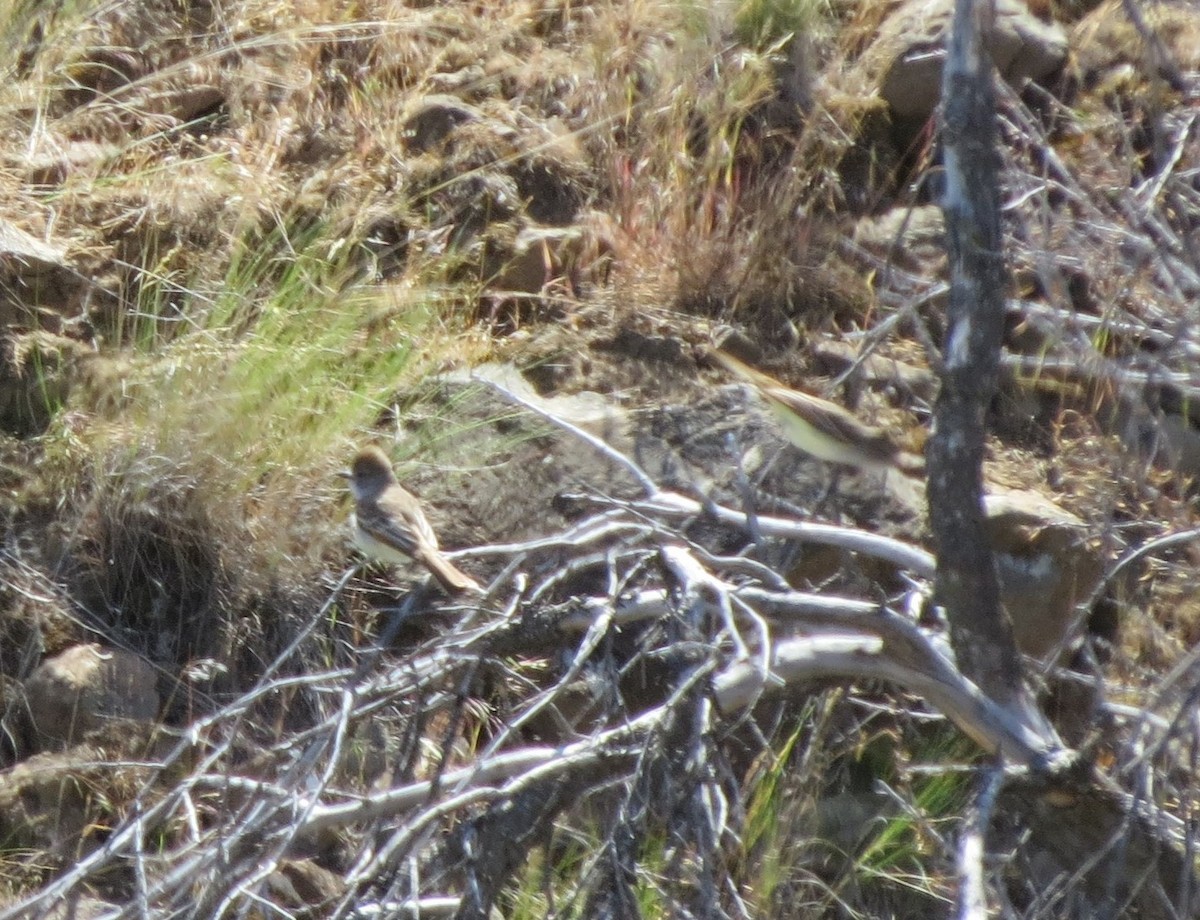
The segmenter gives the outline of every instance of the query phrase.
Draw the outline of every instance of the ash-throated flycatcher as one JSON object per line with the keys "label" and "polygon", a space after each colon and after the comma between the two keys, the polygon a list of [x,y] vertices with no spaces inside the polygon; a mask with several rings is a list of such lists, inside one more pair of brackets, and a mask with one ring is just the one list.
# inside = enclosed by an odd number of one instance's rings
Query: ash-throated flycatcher
{"label": "ash-throated flycatcher", "polygon": [[883,429],[866,425],[845,409],[831,402],[791,388],[722,351],[714,350],[710,355],[723,367],[755,386],[792,444],[810,455],[827,462],[852,466],[861,470],[882,472],[892,468],[914,474],[924,473],[923,459],[900,448]]}
{"label": "ash-throated flycatcher", "polygon": [[355,509],[350,519],[355,543],[367,556],[387,562],[404,562],[406,557],[415,560],[427,568],[447,593],[458,594],[468,591],[483,593],[479,585],[440,553],[437,538],[417,499],[399,484],[386,455],[376,447],[367,447],[356,455],[350,469],[340,474],[349,480],[350,489],[355,499]]}

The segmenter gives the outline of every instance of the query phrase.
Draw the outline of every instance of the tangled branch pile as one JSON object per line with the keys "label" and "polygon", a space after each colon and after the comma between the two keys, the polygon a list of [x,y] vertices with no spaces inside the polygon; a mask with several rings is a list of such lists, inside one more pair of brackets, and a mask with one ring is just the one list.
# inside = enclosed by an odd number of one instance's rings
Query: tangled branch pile
{"label": "tangled branch pile", "polygon": [[[97,749],[87,771],[120,776],[129,793],[124,820],[37,894],[2,916],[42,916],[88,892],[123,891],[124,907],[83,898],[90,916],[226,916],[275,911],[325,917],[488,915],[530,911],[624,917],[648,903],[663,913],[792,916],[793,902],[833,907],[852,874],[873,859],[893,904],[902,873],[921,864],[929,874],[910,895],[912,908],[947,897],[955,883],[954,842],[936,828],[937,815],[969,793],[942,758],[973,756],[964,736],[1017,767],[1045,767],[1050,751],[957,673],[937,622],[922,616],[934,563],[923,550],[899,540],[780,514],[730,507],[660,487],[629,458],[567,424],[639,484],[645,494],[621,500],[586,489],[566,498],[578,509],[572,526],[532,542],[478,548],[462,555],[503,564],[484,601],[460,606],[427,591],[412,592],[388,611],[380,645],[329,647],[330,628],[360,581],[357,566],[332,585],[326,602],[248,691],[180,731],[148,738],[143,762],[105,763]],[[904,588],[891,598],[854,597],[837,578],[838,589],[808,594],[789,588],[778,549],[825,546],[877,561],[901,575]],[[996,879],[1037,899],[1057,854],[1036,834],[1019,849],[1020,872],[995,867]],[[898,775],[879,767],[901,748],[928,752],[932,771],[924,781],[917,761]],[[764,854],[788,835],[789,877],[774,880]],[[920,789],[936,779],[948,801],[929,800]],[[313,670],[319,654],[341,664]],[[1140,814],[1132,802],[1121,803],[1128,821]],[[1150,724],[1134,722],[1131,739]]]}

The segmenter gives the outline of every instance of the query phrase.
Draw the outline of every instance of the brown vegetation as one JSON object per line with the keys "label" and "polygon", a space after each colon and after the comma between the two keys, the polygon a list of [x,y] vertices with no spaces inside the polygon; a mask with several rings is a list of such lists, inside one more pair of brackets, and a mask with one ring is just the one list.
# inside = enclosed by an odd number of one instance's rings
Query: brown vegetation
{"label": "brown vegetation", "polygon": [[[922,72],[904,70],[905,47],[878,42],[897,3],[0,2],[0,918],[84,911],[343,917],[421,903],[430,916],[941,916],[959,889],[957,846],[973,788],[957,769],[994,755],[1030,771],[1008,784],[988,836],[988,897],[998,916],[1193,914],[1194,660],[1200,638],[1194,480],[1200,473],[1200,17],[1188,2],[1002,4],[988,47],[1006,49],[1009,24],[1049,38],[997,85],[1007,293],[1000,390],[987,416],[988,527],[1001,595],[1057,733],[1074,748],[1068,776],[936,654],[945,647],[922,483],[891,475],[835,471],[786,446],[749,391],[731,384],[702,357],[717,341],[920,449],[940,366],[947,270],[937,207],[942,156]],[[488,589],[480,603],[425,589],[420,572],[351,569],[345,490],[334,476],[360,444],[379,443],[421,498],[445,550]],[[77,678],[65,668],[93,647],[138,688],[138,702],[86,690],[59,713]],[[1068,805],[1100,787],[1113,811],[1083,827]],[[913,91],[901,113],[874,80]],[[890,32],[935,43],[938,23]]]}

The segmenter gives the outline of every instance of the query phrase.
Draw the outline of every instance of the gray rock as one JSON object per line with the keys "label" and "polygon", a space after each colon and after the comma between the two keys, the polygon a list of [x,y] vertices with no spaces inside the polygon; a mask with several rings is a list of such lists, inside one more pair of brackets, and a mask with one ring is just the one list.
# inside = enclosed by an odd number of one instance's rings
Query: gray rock
{"label": "gray rock", "polygon": [[480,119],[481,115],[478,109],[451,95],[437,94],[424,97],[408,113],[404,123],[404,143],[407,150],[414,153],[424,152],[441,143],[457,126]]}
{"label": "gray rock", "polygon": [[1023,654],[1044,661],[1069,649],[1072,640],[1082,632],[1084,624],[1076,614],[1078,605],[1092,593],[1103,574],[1103,558],[1089,536],[1082,520],[1036,492],[1014,490],[993,492],[985,497],[986,530],[994,552],[1001,589],[1001,599],[1010,617],[1018,647]]}
{"label": "gray rock", "polygon": [[[946,39],[951,25],[954,3],[950,0],[909,0],[884,21],[872,46],[864,55],[863,64],[881,94],[896,115],[905,118],[926,118],[933,112],[939,101]],[[1066,35],[1058,24],[1037,19],[1022,0],[996,0],[995,18],[984,28],[983,40],[985,49],[991,56],[999,73],[1010,83],[1017,84],[1026,79],[1037,80],[1051,73],[1065,62],[1068,46]]]}
{"label": "gray rock", "polygon": [[0,219],[0,327],[18,325],[28,328],[47,328],[57,332],[62,317],[79,313],[80,294],[86,285],[85,281],[67,260],[65,246],[40,240],[6,220]]}
{"label": "gray rock", "polygon": [[160,704],[155,670],[149,663],[134,653],[119,649],[106,649],[96,643],[74,646],[43,662],[24,683],[27,706],[37,743],[43,749],[63,748],[78,741],[90,732],[103,727],[114,719],[150,721],[156,717]]}

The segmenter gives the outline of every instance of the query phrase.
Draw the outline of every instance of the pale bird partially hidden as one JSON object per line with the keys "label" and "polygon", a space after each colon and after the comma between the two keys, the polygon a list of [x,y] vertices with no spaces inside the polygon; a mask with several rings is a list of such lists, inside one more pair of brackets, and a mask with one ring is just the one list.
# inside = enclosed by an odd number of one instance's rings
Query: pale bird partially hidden
{"label": "pale bird partially hidden", "polygon": [[426,517],[417,498],[399,484],[386,455],[376,447],[366,447],[356,455],[350,469],[340,474],[349,480],[349,487],[355,499],[355,508],[350,521],[356,546],[370,558],[400,564],[411,558],[426,567],[446,592],[453,595],[468,592],[482,593],[481,588],[471,577],[459,569],[440,552],[437,537]]}
{"label": "pale bird partially hidden", "polygon": [[864,471],[883,472],[893,469],[915,475],[924,473],[924,459],[902,449],[884,429],[865,424],[836,403],[790,388],[723,351],[715,350],[710,354],[721,366],[755,386],[792,444],[815,458],[831,463],[847,465]]}

